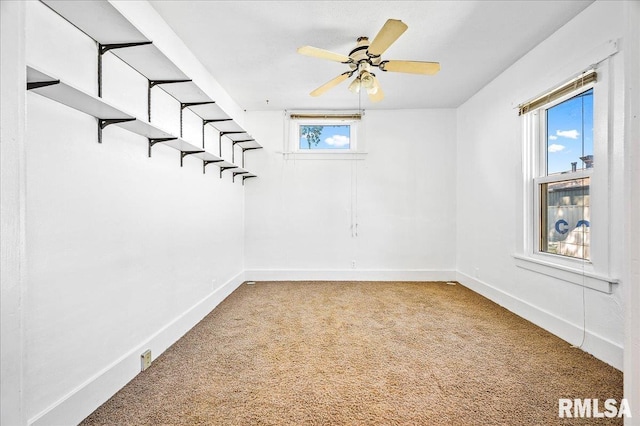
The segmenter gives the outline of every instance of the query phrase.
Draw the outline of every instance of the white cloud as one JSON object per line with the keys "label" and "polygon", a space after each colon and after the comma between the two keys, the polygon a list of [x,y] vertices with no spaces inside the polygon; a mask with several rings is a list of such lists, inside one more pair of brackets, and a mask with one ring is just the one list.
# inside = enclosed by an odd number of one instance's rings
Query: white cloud
{"label": "white cloud", "polygon": [[553,135],[549,135],[548,139],[551,140],[557,140],[558,138],[557,136]]}
{"label": "white cloud", "polygon": [[556,131],[556,135],[562,137],[573,139],[577,139],[580,134],[577,130],[573,129],[575,130],[558,130]]}
{"label": "white cloud", "polygon": [[325,143],[331,146],[342,147],[350,144],[350,140],[348,136],[340,135],[334,135],[330,137],[325,139]]}
{"label": "white cloud", "polygon": [[552,153],[553,153],[561,151],[565,149],[565,146],[558,144],[551,144],[550,146],[549,144],[548,151]]}

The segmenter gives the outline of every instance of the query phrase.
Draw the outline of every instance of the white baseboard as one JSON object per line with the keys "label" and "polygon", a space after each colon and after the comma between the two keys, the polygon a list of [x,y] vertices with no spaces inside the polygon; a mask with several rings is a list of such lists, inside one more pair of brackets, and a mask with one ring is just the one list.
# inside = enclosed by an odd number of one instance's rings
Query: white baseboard
{"label": "white baseboard", "polygon": [[244,282],[244,271],[225,283],[202,300],[197,303],[119,359],[39,414],[29,419],[28,424],[38,426],[77,424],[90,414],[123,387],[140,372],[140,354],[150,348],[155,359],[199,322],[239,286]]}
{"label": "white baseboard", "polygon": [[448,281],[456,279],[456,270],[364,270],[358,269],[336,270],[260,270],[256,269],[254,270],[245,270],[245,279],[253,281],[368,281]]}
{"label": "white baseboard", "polygon": [[[456,280],[464,286],[496,303],[510,311],[557,336],[571,344],[579,344],[583,333],[582,327],[573,324],[553,314],[509,294],[486,283],[471,277],[458,271]],[[623,367],[623,347],[587,330],[585,334],[585,340],[581,349],[621,371]]]}

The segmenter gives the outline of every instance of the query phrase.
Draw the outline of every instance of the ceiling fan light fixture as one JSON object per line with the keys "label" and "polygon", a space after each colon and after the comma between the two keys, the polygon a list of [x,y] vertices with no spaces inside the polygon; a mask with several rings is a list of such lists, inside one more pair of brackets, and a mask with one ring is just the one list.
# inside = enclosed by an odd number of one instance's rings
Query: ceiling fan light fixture
{"label": "ceiling fan light fixture", "polygon": [[361,83],[364,88],[369,89],[373,88],[375,86],[375,82],[374,78],[372,74],[366,71],[365,71],[363,72],[362,72],[359,78],[360,78]]}
{"label": "ceiling fan light fixture", "polygon": [[356,77],[351,83],[348,88],[352,93],[358,94],[360,91],[361,85],[361,81],[360,77]]}

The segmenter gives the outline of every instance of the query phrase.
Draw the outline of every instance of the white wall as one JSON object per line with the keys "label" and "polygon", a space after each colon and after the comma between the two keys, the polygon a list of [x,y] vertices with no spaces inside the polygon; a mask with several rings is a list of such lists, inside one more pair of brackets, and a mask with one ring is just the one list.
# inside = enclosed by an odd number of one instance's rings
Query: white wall
{"label": "white wall", "polygon": [[[248,116],[255,137],[264,145],[264,149],[247,157],[258,169],[260,177],[247,185],[246,216],[246,276],[267,279],[434,279],[445,280],[454,278],[455,264],[455,110],[428,110],[366,111],[361,124],[360,136],[366,145],[364,159],[330,160],[284,159],[283,154],[286,126],[284,112],[252,112]],[[357,236],[353,235],[357,223]]]}
{"label": "white wall", "polygon": [[[67,424],[80,421],[140,371],[140,353],[151,348],[154,359],[242,282],[244,187],[227,174],[221,180],[215,167],[209,166],[207,175],[203,174],[201,161],[188,156],[180,168],[179,152],[161,144],[154,146],[152,159],[147,156],[147,139],[111,125],[104,130],[102,144],[98,144],[96,119],[31,92],[26,95],[27,114],[26,139],[26,244],[27,282],[24,309],[24,405],[28,422],[38,424]],[[95,43],[40,2],[26,2],[26,61],[88,92],[97,94],[97,64]],[[141,117],[146,117],[146,80],[109,53],[104,60],[103,98]],[[154,122],[177,135],[179,128],[178,102],[154,88]],[[201,122],[185,115],[185,138],[193,134],[194,142],[200,144]],[[184,71],[201,75],[202,69],[187,64]],[[165,41],[168,50],[181,42],[175,40]]]}
{"label": "white wall", "polygon": [[[562,82],[589,65],[584,58],[590,58],[594,49],[620,37],[623,26],[622,2],[598,1],[522,58],[458,109],[457,226],[457,266],[461,282],[574,344],[579,344],[582,338],[583,308],[583,287],[516,267],[512,255],[518,251],[522,204],[521,161],[522,130],[515,106]],[[622,368],[623,322],[623,304],[620,288],[623,284],[613,286],[613,294],[586,289],[584,293],[587,331],[584,349],[618,368]],[[623,144],[621,110],[623,95],[621,72],[623,64],[623,51],[610,59],[609,77],[613,80],[610,160],[617,165],[611,168],[610,209],[610,271],[606,271],[615,278],[621,278],[622,264],[621,244],[624,233],[622,211],[622,174]]]}
{"label": "white wall", "polygon": [[[625,87],[626,91],[625,108],[625,224],[631,224],[631,231],[626,232],[624,261],[625,269],[623,280],[629,284],[624,287],[625,313],[624,379],[624,396],[628,398],[634,419],[640,418],[640,329],[638,325],[640,321],[640,280],[640,240],[637,225],[640,221],[640,2],[625,2],[625,43],[627,54],[625,65]],[[636,420],[626,419],[626,424],[630,425]]]}
{"label": "white wall", "polygon": [[20,2],[0,2],[0,112],[0,315],[0,425],[21,425],[26,422],[22,403],[23,381],[23,304],[25,265],[24,249],[25,237],[25,212],[24,208],[25,186],[25,150],[24,146],[25,116],[25,46],[24,27],[25,21],[24,4]]}

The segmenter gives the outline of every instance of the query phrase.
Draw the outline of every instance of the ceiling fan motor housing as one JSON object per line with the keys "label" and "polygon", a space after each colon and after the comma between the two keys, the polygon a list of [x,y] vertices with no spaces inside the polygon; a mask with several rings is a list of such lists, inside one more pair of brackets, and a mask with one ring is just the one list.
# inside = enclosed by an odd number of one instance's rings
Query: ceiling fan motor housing
{"label": "ceiling fan motor housing", "polygon": [[361,65],[366,63],[369,66],[377,66],[380,62],[380,56],[373,56],[369,55],[368,50],[370,43],[368,37],[358,37],[356,46],[349,54],[350,62],[350,67],[354,70],[359,69],[363,69]]}

